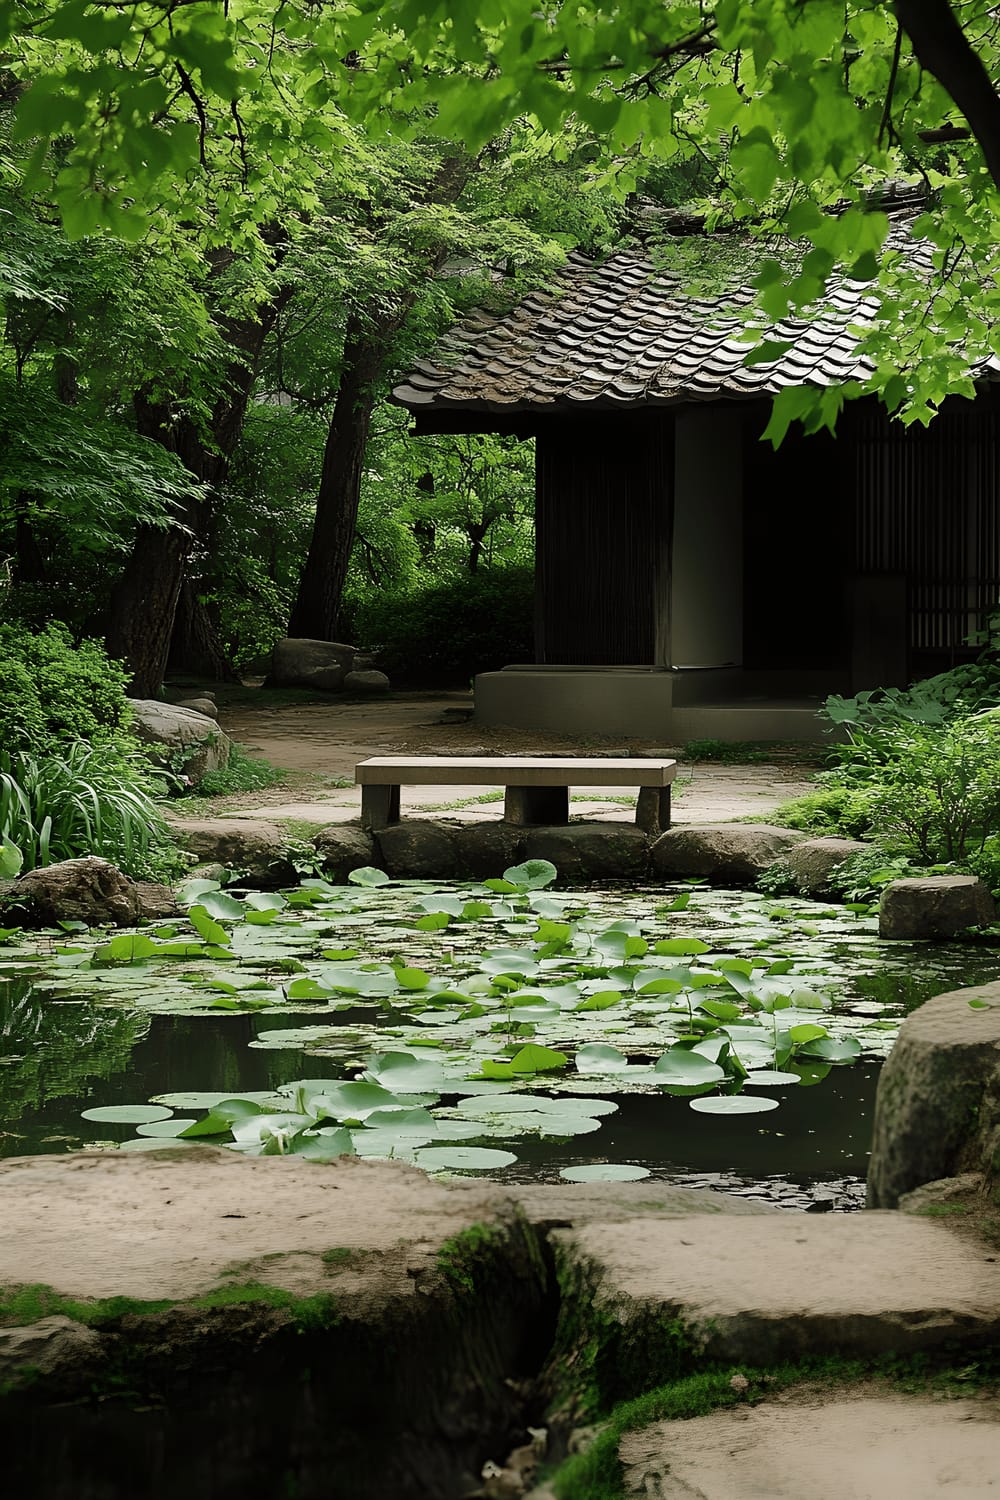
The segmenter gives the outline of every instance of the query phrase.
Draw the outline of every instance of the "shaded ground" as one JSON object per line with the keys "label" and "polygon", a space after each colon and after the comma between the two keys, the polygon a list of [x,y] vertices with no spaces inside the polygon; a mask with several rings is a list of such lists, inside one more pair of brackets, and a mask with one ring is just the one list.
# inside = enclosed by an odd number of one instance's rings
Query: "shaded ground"
{"label": "shaded ground", "polygon": [[[222,728],[252,754],[293,773],[282,786],[204,803],[204,810],[321,823],[357,817],[361,793],[352,785],[337,788],[336,780],[352,782],[356,763],[370,756],[392,754],[462,755],[551,753],[600,755],[669,754],[682,757],[682,748],[656,745],[646,738],[558,736],[482,725],[460,717],[472,707],[469,693],[402,693],[374,701],[269,701],[264,695],[255,703],[244,691],[234,703],[219,702]],[[798,746],[769,762],[738,765],[704,762],[683,765],[676,787],[676,823],[707,823],[751,816],[765,817],[778,804],[805,793],[813,769]],[[500,793],[474,786],[409,788],[403,802],[413,810],[431,814],[444,811],[469,819],[497,817]],[[631,822],[636,791],[623,787],[612,797],[582,786],[573,796],[573,814]]]}

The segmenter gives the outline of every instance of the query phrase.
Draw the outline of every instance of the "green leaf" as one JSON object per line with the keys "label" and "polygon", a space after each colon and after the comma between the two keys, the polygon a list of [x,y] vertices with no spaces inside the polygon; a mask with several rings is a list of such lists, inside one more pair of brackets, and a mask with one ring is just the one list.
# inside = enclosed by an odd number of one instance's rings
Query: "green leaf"
{"label": "green leaf", "polygon": [[247,1099],[235,1098],[219,1101],[204,1118],[182,1132],[180,1137],[185,1139],[224,1134],[232,1129],[234,1124],[252,1117],[265,1114],[262,1105]]}
{"label": "green leaf", "polygon": [[385,885],[390,882],[390,877],[383,871],[374,867],[366,866],[357,868],[348,874],[348,881],[353,884],[365,887],[375,887]]}
{"label": "green leaf", "polygon": [[737,1095],[703,1097],[690,1099],[690,1108],[700,1113],[727,1115],[736,1115],[768,1112],[778,1107],[779,1101],[762,1095],[737,1094]]}
{"label": "green leaf", "polygon": [[582,1073],[594,1073],[611,1074],[624,1072],[628,1066],[628,1058],[616,1048],[608,1044],[592,1043],[577,1048],[574,1060],[577,1070]]}
{"label": "green leaf", "polygon": [[656,942],[653,946],[653,952],[658,955],[665,956],[697,956],[710,951],[709,945],[696,938],[675,938]]}
{"label": "green leaf", "polygon": [[[543,859],[532,859],[503,871],[503,880],[516,890],[535,890],[544,888],[557,878],[557,869],[551,862]],[[495,888],[491,883],[487,882],[490,888]]]}
{"label": "green leaf", "polygon": [[430,983],[430,975],[420,968],[402,966],[394,969],[396,981],[404,990],[417,991],[426,989]]}
{"label": "green leaf", "polygon": [[0,879],[10,880],[17,877],[23,865],[23,856],[20,850],[5,834],[0,841]]}
{"label": "green leaf", "polygon": [[224,947],[230,943],[230,934],[210,916],[204,905],[196,904],[189,909],[188,917],[198,933],[206,942]]}
{"label": "green leaf", "polygon": [[528,1075],[559,1070],[566,1066],[569,1058],[562,1052],[532,1043],[520,1048],[511,1059],[511,1069],[515,1074]]}
{"label": "green leaf", "polygon": [[564,1179],[571,1182],[618,1182],[642,1180],[650,1175],[649,1169],[635,1164],[621,1164],[604,1162],[561,1168],[559,1175]]}
{"label": "green leaf", "polygon": [[510,1152],[485,1148],[455,1146],[427,1148],[417,1151],[415,1159],[417,1165],[428,1171],[447,1170],[463,1170],[478,1171],[495,1170],[514,1164],[517,1160],[516,1154]]}
{"label": "green leaf", "polygon": [[205,911],[212,917],[221,920],[243,920],[247,915],[245,905],[223,891],[204,893],[198,908]]}

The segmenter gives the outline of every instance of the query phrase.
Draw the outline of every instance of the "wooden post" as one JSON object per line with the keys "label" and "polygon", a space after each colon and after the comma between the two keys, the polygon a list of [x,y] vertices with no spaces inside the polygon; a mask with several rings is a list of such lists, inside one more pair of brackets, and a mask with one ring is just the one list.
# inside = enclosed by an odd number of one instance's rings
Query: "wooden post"
{"label": "wooden post", "polygon": [[400,820],[400,785],[362,784],[361,821],[364,828],[371,830],[381,829]]}
{"label": "wooden post", "polygon": [[658,834],[670,828],[671,814],[671,787],[640,787],[636,807],[636,826],[650,834]]}

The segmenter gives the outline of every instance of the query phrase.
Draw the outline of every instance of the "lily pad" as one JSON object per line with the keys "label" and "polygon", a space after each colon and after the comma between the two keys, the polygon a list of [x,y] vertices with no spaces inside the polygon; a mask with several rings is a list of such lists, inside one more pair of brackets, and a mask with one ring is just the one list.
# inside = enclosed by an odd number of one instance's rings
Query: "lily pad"
{"label": "lily pad", "polygon": [[172,1113],[169,1109],[159,1105],[141,1104],[95,1107],[81,1112],[82,1118],[94,1122],[139,1125],[168,1119]]}
{"label": "lily pad", "polygon": [[517,1161],[517,1156],[510,1152],[487,1148],[463,1146],[425,1148],[417,1152],[415,1158],[417,1164],[428,1171],[449,1170],[490,1171],[511,1165]]}
{"label": "lily pad", "polygon": [[778,1101],[767,1096],[739,1094],[727,1096],[712,1096],[692,1098],[689,1102],[690,1108],[701,1113],[727,1115],[735,1115],[767,1112],[778,1107]]}
{"label": "lily pad", "polygon": [[649,1169],[633,1164],[596,1163],[562,1168],[559,1175],[566,1180],[572,1182],[621,1182],[642,1180],[650,1175]]}
{"label": "lily pad", "polygon": [[171,1119],[153,1121],[137,1125],[137,1134],[144,1137],[167,1138],[179,1136],[189,1127],[196,1122],[193,1118],[176,1117]]}

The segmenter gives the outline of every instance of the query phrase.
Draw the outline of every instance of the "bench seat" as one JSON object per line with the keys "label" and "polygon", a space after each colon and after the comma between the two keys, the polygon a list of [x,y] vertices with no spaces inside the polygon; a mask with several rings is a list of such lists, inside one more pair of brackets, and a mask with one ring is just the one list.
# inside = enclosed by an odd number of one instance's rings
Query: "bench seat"
{"label": "bench seat", "polygon": [[569,791],[572,786],[639,787],[635,823],[646,832],[656,833],[670,826],[670,786],[676,775],[676,762],[672,759],[517,756],[487,757],[372,757],[356,765],[355,779],[362,789],[362,824],[374,830],[399,821],[401,785],[465,785],[502,786],[505,790],[504,817],[507,822],[529,826],[567,824],[569,816]]}

